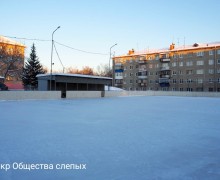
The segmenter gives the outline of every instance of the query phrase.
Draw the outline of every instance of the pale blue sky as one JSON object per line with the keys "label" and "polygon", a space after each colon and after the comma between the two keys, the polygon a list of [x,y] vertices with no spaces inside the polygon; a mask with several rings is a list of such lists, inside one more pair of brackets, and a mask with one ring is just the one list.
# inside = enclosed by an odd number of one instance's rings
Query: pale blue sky
{"label": "pale blue sky", "polygon": [[[54,39],[59,42],[78,49],[92,52],[109,53],[109,49],[113,44],[118,43],[112,50],[118,55],[127,53],[129,49],[142,50],[168,47],[172,41],[177,44],[183,45],[185,39],[185,44],[202,43],[220,41],[219,33],[220,27],[219,19],[220,15],[220,0],[186,0],[182,1],[174,0],[156,0],[152,1],[144,0],[57,0],[2,0],[0,3],[0,18],[1,22],[0,35],[45,39],[51,39],[51,35],[58,25],[62,27],[54,34]],[[68,49],[57,44],[56,46],[61,59],[66,67],[74,66],[80,68],[87,65],[96,68],[100,63],[108,64],[109,60],[109,56],[88,54]],[[50,64],[51,42],[46,42],[19,40],[27,46],[26,56],[29,56],[31,44],[34,42],[36,46],[38,55],[42,64],[46,66],[50,69]],[[54,51],[54,69],[63,69]]]}

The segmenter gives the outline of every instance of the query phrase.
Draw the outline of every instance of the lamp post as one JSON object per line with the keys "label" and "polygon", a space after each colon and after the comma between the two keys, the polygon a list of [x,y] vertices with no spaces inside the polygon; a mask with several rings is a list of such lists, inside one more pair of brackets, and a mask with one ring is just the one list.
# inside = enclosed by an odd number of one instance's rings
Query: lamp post
{"label": "lamp post", "polygon": [[52,89],[52,71],[53,59],[52,61],[53,57],[53,47],[54,43],[53,36],[56,31],[61,27],[59,26],[53,31],[52,36],[52,42],[51,55],[51,65],[50,78],[50,92]]}
{"label": "lamp post", "polygon": [[[109,72],[110,74],[110,69],[111,55],[111,50],[115,45],[116,47],[117,43],[113,45],[110,47],[110,52],[109,65]],[[113,85],[113,68],[112,70],[112,87]],[[113,64],[112,63],[112,65],[113,65]]]}

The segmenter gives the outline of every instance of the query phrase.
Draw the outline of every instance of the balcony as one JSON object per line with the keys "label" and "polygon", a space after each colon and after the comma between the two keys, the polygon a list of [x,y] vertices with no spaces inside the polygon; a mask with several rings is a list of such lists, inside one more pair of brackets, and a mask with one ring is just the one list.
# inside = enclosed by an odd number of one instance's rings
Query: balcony
{"label": "balcony", "polygon": [[160,58],[160,62],[165,63],[169,63],[170,62],[170,58]]}
{"label": "balcony", "polygon": [[121,63],[116,63],[115,66],[115,70],[123,70],[123,64]]}
{"label": "balcony", "polygon": [[146,87],[147,85],[147,80],[146,80],[140,79],[142,80],[138,80],[138,85],[141,87]]}
{"label": "balcony", "polygon": [[123,79],[123,76],[115,76],[115,79],[119,80]]}
{"label": "balcony", "polygon": [[139,60],[138,63],[141,64],[146,64],[148,62],[145,60]]}
{"label": "balcony", "polygon": [[123,80],[119,79],[115,79],[115,86],[118,87],[122,87],[123,83]]}
{"label": "balcony", "polygon": [[169,79],[170,78],[159,78],[159,83],[161,87],[169,87],[170,86]]}
{"label": "balcony", "polygon": [[170,71],[170,67],[168,66],[164,67],[163,68],[162,66],[161,71]]}
{"label": "balcony", "polygon": [[147,71],[139,71],[138,74],[138,78],[141,79],[147,79]]}
{"label": "balcony", "polygon": [[161,73],[160,78],[170,78],[172,76],[169,74],[162,74]]}

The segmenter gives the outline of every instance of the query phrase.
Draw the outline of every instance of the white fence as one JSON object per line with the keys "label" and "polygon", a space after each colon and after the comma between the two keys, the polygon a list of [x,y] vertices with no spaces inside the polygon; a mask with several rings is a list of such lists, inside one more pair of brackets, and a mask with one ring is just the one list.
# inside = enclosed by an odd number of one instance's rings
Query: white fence
{"label": "white fence", "polygon": [[100,98],[101,96],[101,91],[67,91],[66,93],[66,97],[67,99],[82,98]]}
{"label": "white fence", "polygon": [[[173,96],[194,97],[220,97],[220,93],[218,92],[185,92],[173,91],[175,92],[169,91],[107,91],[103,92],[99,91],[67,91],[66,94],[66,99],[87,98],[92,98],[109,97],[130,96]],[[61,91],[0,91],[0,100],[17,100],[36,99],[61,99]]]}
{"label": "white fence", "polygon": [[192,97],[220,97],[220,92],[189,92],[181,91],[183,92],[177,91],[117,91],[119,92],[111,91],[106,91],[105,93],[105,97],[110,97],[127,96],[175,96]]}
{"label": "white fence", "polygon": [[35,99],[61,99],[61,92],[59,91],[0,91],[0,100],[18,100]]}

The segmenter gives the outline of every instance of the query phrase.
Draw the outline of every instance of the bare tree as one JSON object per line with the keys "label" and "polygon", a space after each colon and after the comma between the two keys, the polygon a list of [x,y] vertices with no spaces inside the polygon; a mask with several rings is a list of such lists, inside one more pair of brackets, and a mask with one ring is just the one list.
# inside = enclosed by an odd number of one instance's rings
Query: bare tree
{"label": "bare tree", "polygon": [[93,69],[88,66],[84,66],[82,70],[81,69],[80,74],[89,75],[94,75],[94,73]]}
{"label": "bare tree", "polygon": [[10,46],[6,44],[1,44],[0,51],[0,75],[7,79],[7,77],[9,77],[17,80],[21,80],[21,76],[22,70],[24,63],[24,58],[20,48],[16,45],[10,45]]}
{"label": "bare tree", "polygon": [[112,69],[109,70],[109,68],[108,64],[101,64],[97,66],[96,71],[96,75],[101,76],[107,77],[111,77],[112,75]]}
{"label": "bare tree", "polygon": [[76,67],[70,67],[66,69],[66,72],[72,74],[79,74],[80,72],[80,70]]}

